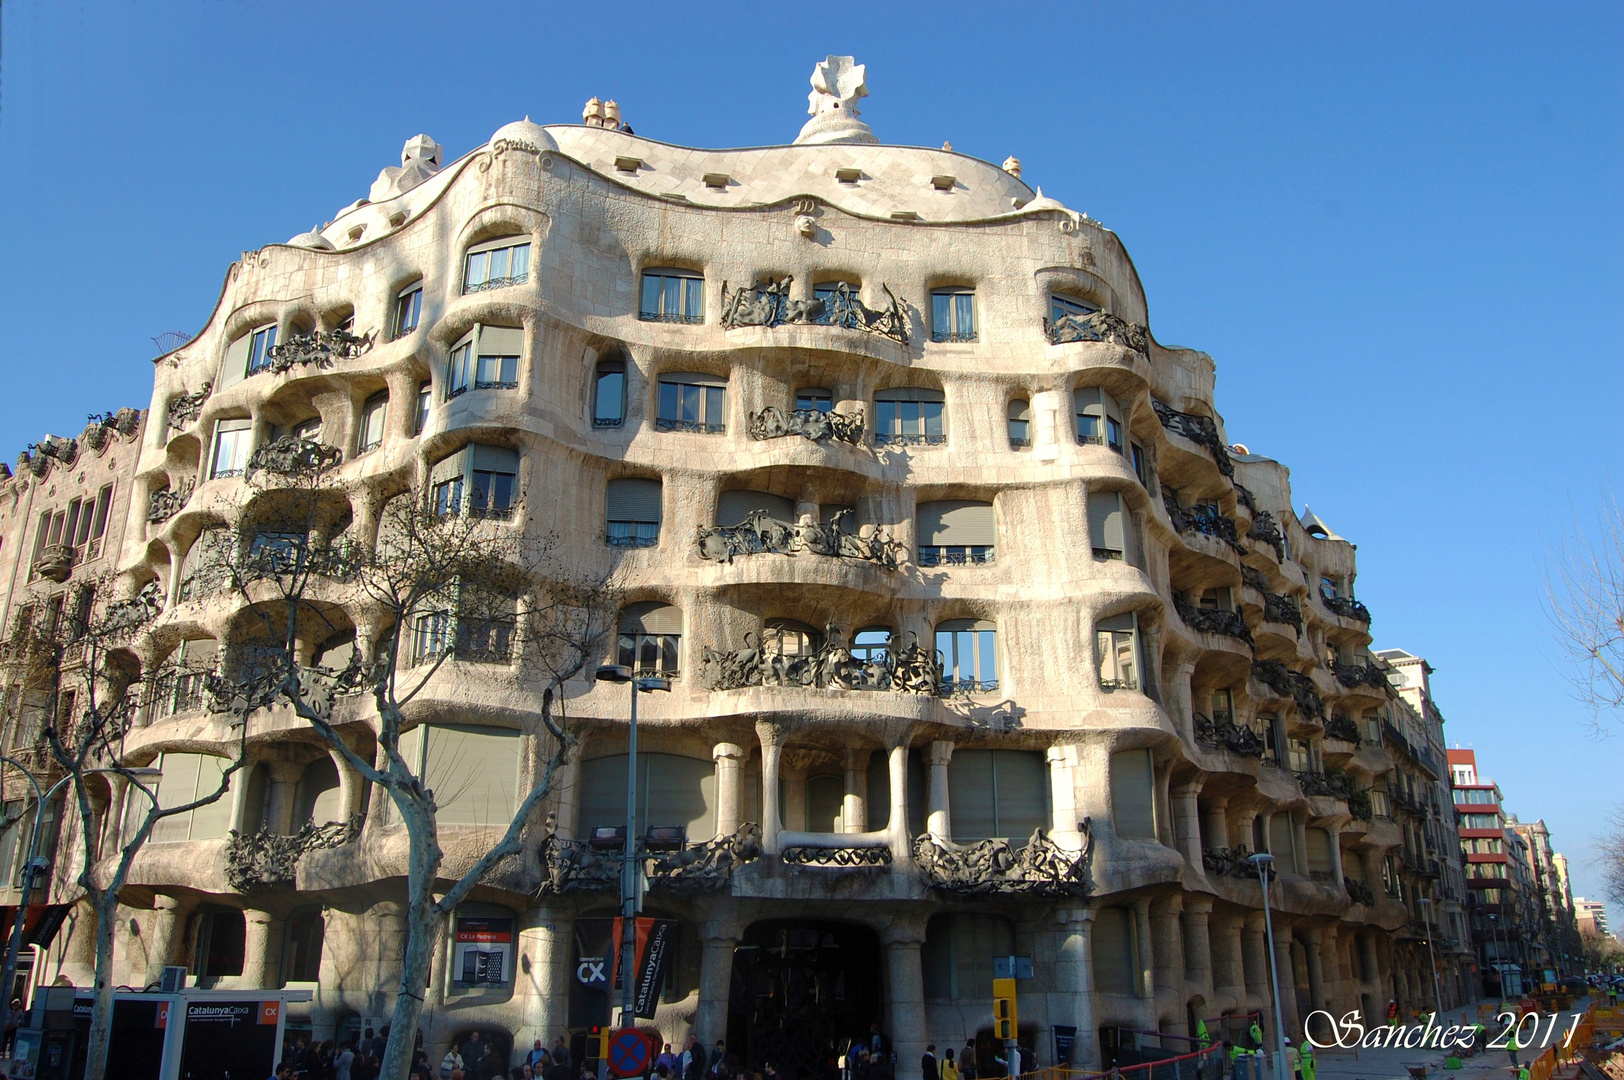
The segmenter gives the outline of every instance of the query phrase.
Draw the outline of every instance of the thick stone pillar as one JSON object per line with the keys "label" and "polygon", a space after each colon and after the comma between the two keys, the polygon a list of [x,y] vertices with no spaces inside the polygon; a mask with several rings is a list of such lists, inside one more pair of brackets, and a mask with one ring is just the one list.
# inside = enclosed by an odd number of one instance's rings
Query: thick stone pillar
{"label": "thick stone pillar", "polygon": [[933,837],[951,841],[950,802],[948,768],[954,748],[954,742],[943,740],[935,740],[928,745],[925,756],[928,769],[928,803],[927,830]]}
{"label": "thick stone pillar", "polygon": [[160,980],[163,966],[179,962],[179,953],[184,941],[186,921],[192,906],[172,896],[159,895],[154,898],[154,914],[148,948],[146,984]]}
{"label": "thick stone pillar", "polygon": [[1075,772],[1076,760],[1076,748],[1069,746],[1051,746],[1046,753],[1050,774],[1050,787],[1052,802],[1051,836],[1059,842],[1076,845],[1080,838],[1079,828],[1080,816],[1077,809]]}
{"label": "thick stone pillar", "polygon": [[779,854],[778,835],[782,826],[779,803],[779,780],[781,755],[780,734],[775,726],[765,721],[760,721],[755,725],[762,752],[761,826],[763,851],[769,854]]}
{"label": "thick stone pillar", "polygon": [[1171,1030],[1193,1035],[1185,1030],[1187,1021],[1183,1007],[1184,999],[1185,963],[1180,916],[1183,910],[1184,900],[1182,895],[1175,894],[1150,907],[1152,939],[1154,981],[1158,997],[1164,999],[1157,1004],[1164,1008],[1177,1006]]}
{"label": "thick stone pillar", "polygon": [[[399,987],[407,941],[407,904],[396,901],[383,901],[373,907],[368,915],[375,921],[374,939],[377,945],[373,960],[376,967],[372,979],[374,1003],[371,1010],[373,1015],[384,1015],[393,1009],[395,995]],[[325,974],[332,951],[324,948],[322,969]]]}
{"label": "thick stone pillar", "polygon": [[1302,944],[1305,955],[1309,1002],[1309,1012],[1328,1008],[1329,1002],[1324,974],[1322,949],[1324,945],[1325,936],[1320,929],[1313,927],[1304,928]]}
{"label": "thick stone pillar", "polygon": [[921,948],[924,938],[924,924],[922,918],[895,921],[882,930],[881,937],[886,950],[889,997],[888,1028],[896,1052],[899,1070],[904,1070],[911,1064],[916,1066],[931,1039],[927,1030],[921,958]]}
{"label": "thick stone pillar", "polygon": [[1295,972],[1291,949],[1293,938],[1291,928],[1283,923],[1276,912],[1274,924],[1275,955],[1280,997],[1278,1005],[1282,1025],[1288,1038],[1295,1040],[1300,1036],[1300,1027],[1295,989]]}
{"label": "thick stone pillar", "polygon": [[726,1038],[729,1000],[732,978],[734,951],[742,934],[742,927],[735,918],[707,920],[700,928],[702,955],[698,1002],[693,1031],[707,1052],[717,1040]]}
{"label": "thick stone pillar", "polygon": [[1270,1000],[1267,948],[1265,938],[1265,921],[1262,911],[1250,913],[1244,917],[1243,932],[1243,960],[1246,996],[1249,1004],[1256,1007],[1266,1003]]}
{"label": "thick stone pillar", "polygon": [[1186,996],[1199,995],[1211,1006],[1216,993],[1210,933],[1210,915],[1214,905],[1213,897],[1199,894],[1187,894],[1183,900],[1183,943]]}
{"label": "thick stone pillar", "polygon": [[519,1024],[514,1041],[515,1051],[527,1048],[539,1037],[549,1047],[554,1036],[567,1028],[570,969],[573,956],[573,917],[565,910],[555,911],[545,905],[527,914],[521,921],[518,938],[515,994],[519,1008]]}
{"label": "thick stone pillar", "polygon": [[1140,997],[1153,1003],[1156,993],[1156,986],[1154,954],[1156,947],[1150,920],[1150,898],[1141,896],[1133,901],[1133,909],[1138,939],[1141,945],[1137,974],[1140,986]]}
{"label": "thick stone pillar", "polygon": [[1182,784],[1170,792],[1170,799],[1176,845],[1196,872],[1203,872],[1202,846],[1198,804],[1199,783]]}
{"label": "thick stone pillar", "polygon": [[1051,1022],[1077,1027],[1071,1065],[1078,1068],[1095,1068],[1098,1064],[1098,1038],[1096,1030],[1092,970],[1091,931],[1094,911],[1084,904],[1061,905],[1054,915],[1059,928],[1055,961],[1055,992],[1050,996],[1049,1013]]}
{"label": "thick stone pillar", "polygon": [[[294,819],[297,785],[303,773],[304,764],[283,759],[273,759],[265,763],[268,777],[265,812],[263,819],[263,827],[274,834],[285,835],[295,831]],[[245,808],[249,819],[252,814],[252,808]],[[245,783],[243,792],[246,797],[247,787]]]}
{"label": "thick stone pillar", "polygon": [[734,833],[744,822],[743,797],[743,767],[748,755],[743,748],[734,743],[722,742],[713,747],[713,757],[715,764],[717,811],[717,834],[725,836]]}
{"label": "thick stone pillar", "polygon": [[848,748],[845,755],[845,789],[843,813],[843,831],[850,833],[860,833],[868,830],[867,794],[868,765],[872,754],[871,749]]}
{"label": "thick stone pillar", "polygon": [[1228,797],[1213,797],[1208,800],[1203,831],[1204,846],[1212,849],[1231,847],[1227,817]]}
{"label": "thick stone pillar", "polygon": [[280,985],[280,963],[283,940],[282,931],[283,921],[269,912],[246,908],[243,913],[245,922],[244,956],[242,973],[237,983],[242,987],[254,989],[276,988]]}
{"label": "thick stone pillar", "polygon": [[1340,828],[1333,830],[1328,830],[1330,834],[1330,847],[1332,859],[1332,870],[1334,882],[1337,888],[1342,889],[1344,882],[1344,869],[1342,848],[1340,842]]}
{"label": "thick stone pillar", "polygon": [[[888,770],[890,782],[890,816],[888,826],[892,854],[894,863],[912,863],[912,844],[909,836],[907,774],[908,746],[904,744],[890,748],[888,752]],[[919,1051],[922,1056],[923,1048],[922,1043]]]}
{"label": "thick stone pillar", "polygon": [[1214,966],[1214,998],[1221,1003],[1221,1008],[1240,1008],[1246,1003],[1248,994],[1243,945],[1244,916],[1227,914],[1220,916],[1211,937]]}

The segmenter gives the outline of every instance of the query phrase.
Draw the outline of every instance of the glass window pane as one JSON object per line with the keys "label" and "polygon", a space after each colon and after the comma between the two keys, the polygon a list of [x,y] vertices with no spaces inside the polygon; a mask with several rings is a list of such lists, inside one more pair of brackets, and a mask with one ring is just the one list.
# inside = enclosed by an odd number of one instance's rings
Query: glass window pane
{"label": "glass window pane", "polygon": [[688,317],[696,320],[702,317],[703,309],[703,279],[687,279],[685,303],[683,313]]}
{"label": "glass window pane", "polygon": [[952,332],[951,317],[952,296],[945,294],[933,294],[932,299],[932,330],[938,336],[944,336]]}
{"label": "glass window pane", "polygon": [[660,285],[660,280],[658,276],[645,274],[642,280],[642,291],[640,311],[643,316],[651,316],[659,313]]}
{"label": "glass window pane", "polygon": [[678,419],[685,422],[699,422],[701,418],[701,386],[683,384],[681,388],[681,406]]}
{"label": "glass window pane", "polygon": [[660,383],[660,389],[658,418],[663,420],[674,421],[678,418],[678,402],[680,394],[680,386],[673,383]]}
{"label": "glass window pane", "polygon": [[876,403],[876,432],[887,435],[893,435],[899,433],[897,403],[889,401],[881,401]]}
{"label": "glass window pane", "polygon": [[599,420],[617,420],[622,418],[622,404],[624,381],[625,375],[620,372],[606,372],[599,375],[596,388],[594,419]]}
{"label": "glass window pane", "polygon": [[720,426],[724,423],[723,416],[723,387],[705,387],[705,415],[704,419],[707,424]]}
{"label": "glass window pane", "polygon": [[663,290],[661,312],[668,315],[680,313],[682,309],[680,297],[681,279],[673,278],[662,278]]}
{"label": "glass window pane", "polygon": [[502,248],[488,252],[490,262],[487,276],[487,280],[494,280],[507,277],[509,270],[509,262],[512,249]]}
{"label": "glass window pane", "polygon": [[941,438],[943,434],[942,418],[943,414],[943,402],[926,402],[920,404],[923,422],[923,434],[930,438]]}
{"label": "glass window pane", "polygon": [[517,383],[517,369],[518,357],[506,356],[501,358],[500,380],[505,385],[513,385]]}
{"label": "glass window pane", "polygon": [[489,253],[482,252],[469,255],[464,287],[472,287],[483,283],[488,277],[487,269],[489,264]]}
{"label": "glass window pane", "polygon": [[963,336],[973,335],[976,331],[974,316],[974,296],[968,292],[954,296],[955,308],[955,332]]}
{"label": "glass window pane", "polygon": [[511,267],[509,273],[514,278],[527,278],[528,274],[531,248],[529,244],[525,243],[515,247],[512,251]]}

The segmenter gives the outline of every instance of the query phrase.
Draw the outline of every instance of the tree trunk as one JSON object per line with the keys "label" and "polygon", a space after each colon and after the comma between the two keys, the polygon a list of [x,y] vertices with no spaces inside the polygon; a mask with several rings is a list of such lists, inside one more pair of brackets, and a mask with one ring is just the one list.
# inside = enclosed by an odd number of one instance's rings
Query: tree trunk
{"label": "tree trunk", "polygon": [[87,1044],[84,1080],[105,1080],[112,1015],[114,1005],[112,972],[118,903],[118,893],[109,891],[95,897],[92,907],[96,920],[95,935],[94,986],[95,994]]}
{"label": "tree trunk", "polygon": [[442,855],[438,842],[434,807],[427,801],[406,800],[407,805],[397,804],[408,830],[409,842],[407,935],[400,982],[383,1059],[380,1064],[379,1080],[407,1080],[413,1060],[419,1021],[423,1011],[425,990],[429,983],[441,914],[433,898],[433,890]]}

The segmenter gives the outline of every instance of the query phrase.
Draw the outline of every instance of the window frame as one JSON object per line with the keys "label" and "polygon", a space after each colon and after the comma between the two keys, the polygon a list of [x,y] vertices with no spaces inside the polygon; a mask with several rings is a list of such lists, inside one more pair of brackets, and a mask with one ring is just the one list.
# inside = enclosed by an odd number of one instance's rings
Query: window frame
{"label": "window frame", "polygon": [[[363,402],[358,416],[357,431],[356,457],[367,454],[381,446],[386,433],[388,415],[389,393],[387,389],[369,395]],[[374,415],[376,418],[376,432],[372,432]],[[369,435],[376,435],[368,441]]]}
{"label": "window frame", "polygon": [[[462,263],[462,296],[528,283],[533,265],[533,242],[530,233],[513,233],[478,243],[466,249]],[[498,253],[503,254],[502,269],[510,271],[516,268],[517,254],[522,249],[524,268],[522,272],[491,276],[489,271],[496,263]],[[484,275],[477,281],[472,280],[474,276],[475,260],[483,257],[480,272]]]}
{"label": "window frame", "polygon": [[[949,619],[935,624],[933,641],[941,671],[940,687],[944,694],[959,693],[982,694],[999,692],[1001,682],[1001,658],[998,646],[996,622],[977,619]],[[963,678],[957,673],[966,669],[975,677]],[[960,661],[966,654],[971,665],[966,668]],[[944,634],[950,643],[950,648],[943,649]],[[968,654],[962,647],[969,643]],[[961,641],[961,637],[969,638],[969,642]],[[987,677],[989,667],[991,678]]]}
{"label": "window frame", "polygon": [[[710,435],[726,434],[727,424],[729,378],[701,372],[663,372],[656,378],[655,430],[659,432],[677,432]],[[697,404],[696,419],[689,419],[684,416],[691,404]]]}
{"label": "window frame", "polygon": [[392,340],[397,340],[407,336],[416,331],[420,323],[424,284],[423,279],[419,278],[398,292],[392,317]]}
{"label": "window frame", "polygon": [[[628,364],[624,357],[599,358],[594,366],[591,412],[591,426],[596,429],[623,427],[626,421],[628,410]],[[611,378],[618,378],[619,382],[613,417],[605,416],[603,407],[605,399],[604,382]]]}
{"label": "window frame", "polygon": [[[254,421],[250,418],[217,419],[209,460],[209,480],[242,476],[252,452]],[[225,435],[232,435],[230,457],[222,469],[221,452],[224,444],[221,438]]]}
{"label": "window frame", "polygon": [[[1136,612],[1129,611],[1097,620],[1095,625],[1096,654],[1096,672],[1102,692],[1133,691],[1142,693],[1146,680],[1143,664],[1143,651],[1140,637],[1142,628]],[[1126,649],[1128,679],[1123,677],[1124,644]],[[1127,627],[1106,624],[1119,623],[1125,617],[1130,621]],[[1112,675],[1107,677],[1108,665]]]}
{"label": "window frame", "polygon": [[947,444],[946,400],[944,391],[929,387],[899,386],[876,391],[873,399],[874,417],[874,442],[876,446],[939,446]]}
{"label": "window frame", "polygon": [[245,359],[244,378],[249,377],[269,369],[272,362],[271,352],[278,343],[279,323],[272,322],[258,326],[243,335],[249,342]]}
{"label": "window frame", "polygon": [[[972,286],[939,286],[931,290],[931,339],[933,343],[973,343],[979,340],[979,317],[976,288]],[[963,325],[968,314],[968,330]]]}
{"label": "window frame", "polygon": [[[1030,400],[1026,398],[1011,398],[1006,405],[1006,428],[1010,446],[1014,450],[1030,449],[1033,445],[1032,432],[1032,416]],[[1022,425],[1020,435],[1016,434],[1016,424]]]}
{"label": "window frame", "polygon": [[[699,325],[705,322],[705,278],[703,272],[674,267],[649,267],[640,271],[638,291],[638,318],[643,321]],[[653,307],[649,306],[651,281],[659,282],[653,293]],[[674,299],[679,310],[667,310],[667,299]]]}

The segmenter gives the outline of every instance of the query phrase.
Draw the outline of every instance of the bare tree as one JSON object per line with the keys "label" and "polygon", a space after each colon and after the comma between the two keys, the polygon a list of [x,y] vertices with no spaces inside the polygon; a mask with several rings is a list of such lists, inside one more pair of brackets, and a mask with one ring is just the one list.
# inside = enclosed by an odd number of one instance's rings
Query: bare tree
{"label": "bare tree", "polygon": [[[606,575],[575,571],[564,562],[555,538],[532,539],[490,490],[400,491],[373,515],[371,492],[343,487],[330,476],[336,450],[289,438],[257,452],[248,470],[260,493],[225,542],[225,558],[215,562],[248,615],[254,663],[214,682],[215,695],[246,715],[281,703],[291,707],[359,776],[386,792],[408,834],[406,949],[380,1076],[404,1080],[410,1067],[435,945],[450,915],[475,885],[520,852],[523,830],[548,793],[575,740],[566,728],[564,685],[598,659],[620,602]],[[447,664],[515,661],[523,678],[539,682],[540,769],[496,841],[469,865],[447,871],[440,845],[435,794],[401,747],[402,736],[422,722],[416,706],[424,689]],[[323,664],[314,643],[355,630],[346,664]],[[360,720],[374,735],[377,752],[370,757],[345,734]],[[339,704],[346,697],[370,699],[371,710]]]}
{"label": "bare tree", "polygon": [[1546,570],[1547,604],[1559,645],[1571,664],[1570,678],[1578,694],[1599,715],[1624,707],[1624,515],[1614,497],[1607,495],[1598,513],[1594,535],[1579,524],[1563,541]]}

